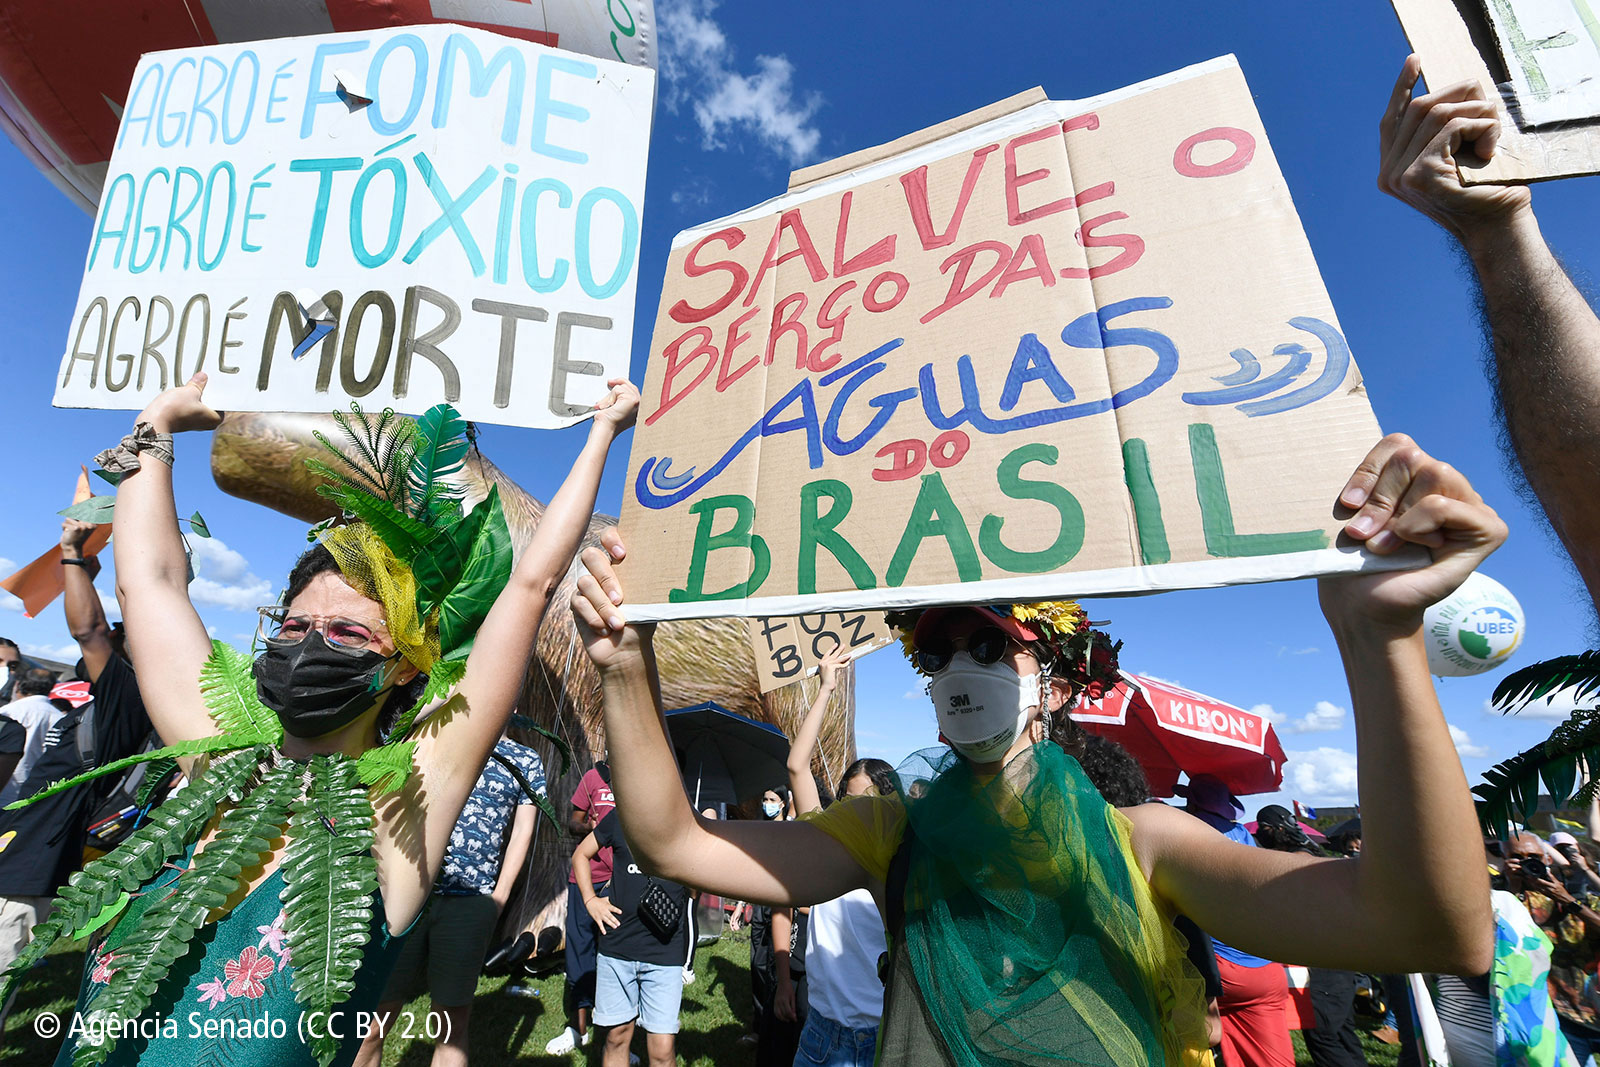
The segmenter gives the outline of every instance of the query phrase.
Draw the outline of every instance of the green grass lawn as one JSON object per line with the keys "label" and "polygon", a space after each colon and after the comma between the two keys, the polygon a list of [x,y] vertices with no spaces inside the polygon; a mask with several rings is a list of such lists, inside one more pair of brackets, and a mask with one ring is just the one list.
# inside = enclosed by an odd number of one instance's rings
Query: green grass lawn
{"label": "green grass lawn", "polygon": [[[750,1014],[749,935],[741,931],[700,949],[696,955],[696,981],[684,989],[678,1050],[679,1062],[687,1067],[719,1067],[753,1062],[753,1046],[737,1046],[737,1039],[747,1030]],[[559,966],[555,972],[519,983],[538,992],[538,997],[515,996],[505,992],[507,977],[480,977],[471,1023],[471,1056],[477,1063],[496,1064],[507,1062],[547,1065],[599,1062],[599,1042],[580,1053],[554,1057],[544,1054],[545,1045],[566,1025],[562,1007],[564,982]],[[82,948],[57,948],[21,983],[0,1044],[0,1067],[33,1067],[54,1061],[61,1039],[44,1040],[35,1033],[34,1019],[45,1010],[66,1019],[73,1007],[82,966]],[[427,1067],[432,1046],[423,1039],[405,1040],[393,1032],[385,1049],[384,1067]],[[429,1005],[425,996],[406,1006],[420,1025]],[[644,1058],[644,1034],[635,1034],[634,1051]]]}
{"label": "green grass lawn", "polygon": [[[754,1047],[736,1044],[749,1025],[751,996],[748,970],[749,934],[740,931],[699,950],[696,956],[696,982],[684,990],[678,1050],[679,1062],[687,1067],[734,1067],[754,1062]],[[512,1062],[543,1066],[599,1061],[597,1041],[581,1053],[548,1057],[543,1046],[565,1026],[562,1007],[564,980],[559,971],[521,983],[538,992],[537,998],[507,994],[507,977],[480,978],[471,1023],[471,1056],[475,1062],[493,1064]],[[58,947],[20,985],[0,1048],[0,1067],[31,1067],[52,1061],[61,1041],[40,1039],[34,1031],[34,1018],[43,1010],[65,1017],[71,1010],[81,972],[82,951]],[[406,1040],[393,1033],[385,1050],[384,1067],[426,1067],[432,1053],[428,1042],[420,1039]],[[1398,1049],[1362,1036],[1367,1060],[1372,1067],[1395,1067]],[[1308,1067],[1312,1064],[1298,1035],[1294,1035],[1298,1066]],[[414,1018],[422,1019],[428,1006],[425,996],[407,1006]],[[635,1034],[634,1051],[644,1057],[643,1033]]]}

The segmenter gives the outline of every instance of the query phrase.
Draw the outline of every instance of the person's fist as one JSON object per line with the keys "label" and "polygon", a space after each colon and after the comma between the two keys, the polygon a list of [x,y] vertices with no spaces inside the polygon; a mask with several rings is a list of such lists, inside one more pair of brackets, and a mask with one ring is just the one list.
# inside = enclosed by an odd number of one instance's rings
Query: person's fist
{"label": "person's fist", "polygon": [[1380,157],[1378,188],[1407,203],[1449,230],[1459,239],[1466,240],[1484,223],[1510,217],[1531,204],[1531,197],[1525,185],[1464,184],[1458,169],[1461,163],[1492,158],[1502,129],[1498,103],[1485,97],[1482,86],[1475,80],[1463,81],[1423,95],[1412,95],[1423,71],[1416,55],[1407,58],[1379,125]]}
{"label": "person's fist", "polygon": [[187,383],[164,391],[148,404],[136,421],[149,423],[158,433],[176,433],[213,429],[221,422],[221,415],[203,402],[203,394],[208,378],[204,372],[197,372]]}

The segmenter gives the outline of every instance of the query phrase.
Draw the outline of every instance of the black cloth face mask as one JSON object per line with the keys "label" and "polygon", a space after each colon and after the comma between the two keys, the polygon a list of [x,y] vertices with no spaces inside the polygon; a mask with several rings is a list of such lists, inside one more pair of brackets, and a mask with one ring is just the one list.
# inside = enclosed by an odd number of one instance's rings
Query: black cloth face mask
{"label": "black cloth face mask", "polygon": [[317,630],[295,644],[283,646],[271,645],[254,661],[253,670],[261,703],[276,713],[287,733],[298,738],[316,738],[340,729],[372,707],[388,679],[383,672],[393,658],[368,650],[342,651],[329,645]]}

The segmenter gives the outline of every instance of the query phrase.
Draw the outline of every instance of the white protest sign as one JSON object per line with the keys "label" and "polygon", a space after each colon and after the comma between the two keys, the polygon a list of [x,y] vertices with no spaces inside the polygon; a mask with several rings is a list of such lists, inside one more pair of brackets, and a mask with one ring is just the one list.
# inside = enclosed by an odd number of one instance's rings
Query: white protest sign
{"label": "white protest sign", "polygon": [[207,400],[220,410],[328,410],[355,401],[416,412],[449,401],[470,419],[534,427],[564,426],[584,416],[628,365],[655,72],[462,27],[441,24],[150,53],[135,72],[89,245],[84,280],[56,384],[58,407],[134,408],[200,369],[210,374]]}

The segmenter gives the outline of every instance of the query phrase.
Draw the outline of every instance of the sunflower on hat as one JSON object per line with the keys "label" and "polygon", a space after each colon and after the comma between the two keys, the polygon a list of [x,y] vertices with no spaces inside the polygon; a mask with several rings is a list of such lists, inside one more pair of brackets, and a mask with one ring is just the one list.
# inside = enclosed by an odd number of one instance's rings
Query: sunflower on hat
{"label": "sunflower on hat", "polygon": [[[990,613],[1013,624],[1004,628],[1044,653],[1039,657],[1048,663],[1052,676],[1067,681],[1075,692],[1081,692],[1090,700],[1099,700],[1120,682],[1118,659],[1122,641],[1114,641],[1104,632],[1092,628],[1086,612],[1074,599],[1024,603],[1008,603],[971,606],[973,610]],[[914,657],[916,629],[928,611],[945,612],[946,608],[891,610],[885,614],[886,622],[899,631],[903,652],[918,672],[923,674]]]}

